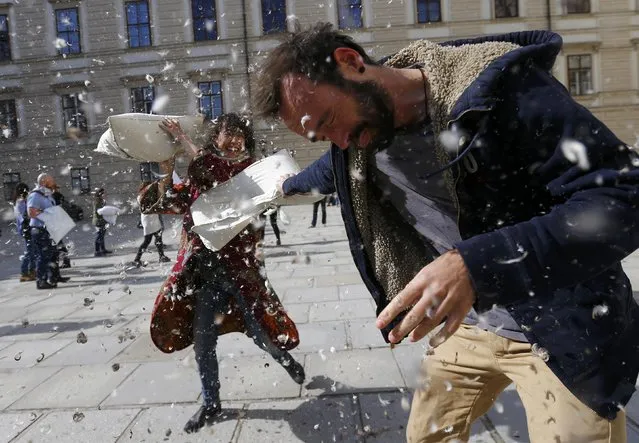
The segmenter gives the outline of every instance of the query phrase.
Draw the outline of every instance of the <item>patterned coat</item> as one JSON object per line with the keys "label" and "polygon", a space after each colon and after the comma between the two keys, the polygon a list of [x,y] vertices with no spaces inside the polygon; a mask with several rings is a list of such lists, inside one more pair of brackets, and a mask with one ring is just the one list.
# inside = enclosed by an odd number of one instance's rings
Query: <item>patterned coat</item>
{"label": "patterned coat", "polygon": [[[193,342],[193,322],[194,300],[193,291],[204,283],[199,271],[202,260],[221,261],[227,273],[239,290],[251,313],[268,334],[274,344],[284,350],[291,350],[299,344],[299,336],[294,322],[289,318],[267,280],[259,273],[264,264],[256,256],[257,243],[264,237],[264,230],[249,226],[219,251],[213,252],[205,247],[197,234],[191,231],[193,224],[190,207],[200,194],[236,175],[252,163],[251,159],[235,162],[231,162],[212,153],[207,152],[193,159],[189,165],[187,177],[184,183],[173,185],[170,176],[153,183],[140,191],[139,199],[142,213],[184,214],[183,225],[178,256],[170,274],[162,286],[156,300],[151,319],[151,337],[154,343],[161,351],[169,353],[186,348]],[[232,299],[228,308],[218,311],[227,313],[216,321],[218,333],[245,332],[243,315]],[[180,296],[181,300],[172,301],[170,295]]]}

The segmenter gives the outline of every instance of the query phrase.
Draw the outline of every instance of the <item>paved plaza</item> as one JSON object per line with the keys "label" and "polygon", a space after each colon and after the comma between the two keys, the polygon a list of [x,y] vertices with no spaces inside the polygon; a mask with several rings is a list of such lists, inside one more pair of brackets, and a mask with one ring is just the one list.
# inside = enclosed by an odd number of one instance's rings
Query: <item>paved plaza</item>
{"label": "paved plaza", "polygon": [[[218,423],[192,435],[183,434],[182,427],[199,405],[199,383],[192,348],[172,354],[163,354],[153,347],[148,332],[150,312],[159,287],[172,265],[158,262],[153,244],[143,258],[150,263],[140,270],[128,267],[142,238],[135,215],[121,217],[106,239],[107,247],[116,253],[105,258],[93,258],[93,227],[82,221],[69,237],[73,267],[62,272],[72,280],[51,291],[36,291],[34,282],[18,283],[20,241],[5,223],[0,241],[0,441],[15,442],[274,442],[403,442],[413,386],[417,383],[423,344],[403,344],[391,350],[374,326],[375,307],[353,264],[338,208],[328,207],[328,226],[309,229],[311,207],[284,208],[291,223],[283,226],[282,246],[277,247],[269,225],[265,244],[268,276],[300,332],[301,344],[292,352],[305,366],[307,379],[303,386],[295,384],[278,364],[256,347],[250,339],[238,333],[221,336],[218,347],[224,415]],[[489,413],[474,425],[471,442],[528,442],[524,411],[514,388],[506,390]],[[628,442],[639,442],[639,396],[628,406]],[[179,218],[170,218],[164,237],[172,260],[177,252]],[[639,255],[624,263],[635,287],[639,289]]]}

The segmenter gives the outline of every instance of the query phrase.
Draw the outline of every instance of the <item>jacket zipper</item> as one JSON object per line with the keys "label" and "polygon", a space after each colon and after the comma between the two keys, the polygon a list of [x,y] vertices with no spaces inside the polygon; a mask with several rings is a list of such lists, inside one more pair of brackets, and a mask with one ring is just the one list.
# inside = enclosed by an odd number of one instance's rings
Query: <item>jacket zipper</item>
{"label": "jacket zipper", "polygon": [[[461,169],[459,163],[455,166],[457,166],[457,176],[454,182],[453,198],[457,214],[456,221],[458,228],[460,223],[461,213],[459,202],[459,198],[457,192],[457,187],[459,179],[461,175]],[[456,122],[460,120],[463,116],[470,112],[488,112],[492,111],[492,106],[487,108],[474,108],[468,109],[464,111],[458,116],[453,120],[448,121],[447,126],[447,130],[450,130],[452,125]],[[471,140],[469,143],[473,141]]]}

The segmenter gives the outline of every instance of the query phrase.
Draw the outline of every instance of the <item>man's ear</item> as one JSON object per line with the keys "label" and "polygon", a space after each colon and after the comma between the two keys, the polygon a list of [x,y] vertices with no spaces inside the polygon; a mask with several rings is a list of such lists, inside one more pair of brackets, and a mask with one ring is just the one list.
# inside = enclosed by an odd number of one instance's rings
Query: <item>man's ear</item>
{"label": "man's ear", "polygon": [[344,75],[350,73],[355,74],[361,71],[364,66],[364,62],[361,55],[354,49],[346,47],[340,47],[334,50],[333,55],[338,68]]}

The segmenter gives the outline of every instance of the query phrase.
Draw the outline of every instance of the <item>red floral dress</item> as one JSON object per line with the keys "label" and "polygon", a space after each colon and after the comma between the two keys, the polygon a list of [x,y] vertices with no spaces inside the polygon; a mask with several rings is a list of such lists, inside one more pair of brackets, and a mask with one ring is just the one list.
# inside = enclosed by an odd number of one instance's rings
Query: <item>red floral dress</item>
{"label": "red floral dress", "polygon": [[[215,252],[206,248],[197,234],[190,231],[193,226],[190,207],[200,194],[229,179],[250,165],[253,161],[249,159],[238,162],[231,162],[212,153],[205,153],[193,159],[188,168],[188,176],[184,184],[173,185],[170,176],[152,183],[140,192],[141,210],[146,213],[184,214],[183,227],[178,255],[170,274],[162,286],[156,300],[151,319],[151,337],[155,345],[162,351],[168,353],[187,348],[193,341],[193,313],[195,302],[193,291],[202,286],[202,280],[199,271],[199,262],[217,254],[215,259],[222,261],[253,316],[269,336],[273,344],[284,350],[294,349],[299,343],[299,335],[296,327],[283,308],[277,296],[270,288],[265,277],[259,274],[263,264],[256,256],[257,243],[263,238],[264,229],[256,229],[250,225],[220,250]],[[228,313],[216,325],[219,335],[231,332],[246,332],[244,325],[244,316],[232,299],[228,308],[220,311]]]}

